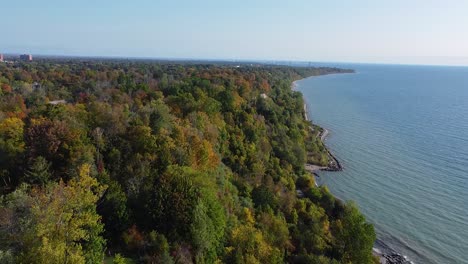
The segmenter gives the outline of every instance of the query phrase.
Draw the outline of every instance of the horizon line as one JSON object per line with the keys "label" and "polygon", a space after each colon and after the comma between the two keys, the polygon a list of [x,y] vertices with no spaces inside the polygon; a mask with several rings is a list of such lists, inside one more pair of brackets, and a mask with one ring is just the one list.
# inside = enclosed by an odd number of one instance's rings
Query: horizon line
{"label": "horizon line", "polygon": [[[26,54],[30,54],[34,57],[45,58],[49,57],[64,58],[110,59],[131,60],[131,59],[138,60],[149,60],[172,61],[195,61],[218,62],[243,62],[272,63],[302,63],[335,64],[354,64],[377,65],[412,66],[428,66],[451,67],[468,67],[468,62],[465,64],[430,63],[409,63],[387,62],[382,62],[376,61],[372,62],[364,61],[354,61],[320,60],[316,61],[314,60],[292,59],[264,59],[242,58],[237,59],[231,58],[218,58],[196,57],[181,57],[135,56],[113,55],[65,55],[46,53],[9,52],[5,53],[0,53],[6,56],[16,56]],[[468,57],[450,57],[453,58],[468,58]],[[283,65],[286,66],[295,66],[293,65]]]}

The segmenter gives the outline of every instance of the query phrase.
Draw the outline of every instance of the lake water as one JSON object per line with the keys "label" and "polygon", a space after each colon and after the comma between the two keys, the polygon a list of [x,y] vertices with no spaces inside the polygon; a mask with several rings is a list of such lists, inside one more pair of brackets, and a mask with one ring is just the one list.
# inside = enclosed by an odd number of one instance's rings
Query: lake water
{"label": "lake water", "polygon": [[339,74],[309,78],[299,81],[297,89],[302,92],[309,107],[309,114],[314,122],[328,129],[330,133],[325,142],[345,168],[342,172],[320,172],[319,184],[326,184],[338,198],[356,201],[362,211],[375,226],[378,238],[377,247],[394,250],[409,257],[414,263],[468,263],[468,67],[458,67],[373,65],[335,65],[357,70],[356,74]]}

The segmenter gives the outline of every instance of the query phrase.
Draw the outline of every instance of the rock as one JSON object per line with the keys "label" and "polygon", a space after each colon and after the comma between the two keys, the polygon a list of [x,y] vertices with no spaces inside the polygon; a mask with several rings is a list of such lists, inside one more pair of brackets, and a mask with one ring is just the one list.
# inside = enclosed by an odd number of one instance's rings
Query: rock
{"label": "rock", "polygon": [[383,258],[385,258],[386,262],[384,263],[389,264],[411,264],[411,262],[407,260],[407,258],[406,257],[401,255],[397,253],[393,253],[389,254],[382,254]]}

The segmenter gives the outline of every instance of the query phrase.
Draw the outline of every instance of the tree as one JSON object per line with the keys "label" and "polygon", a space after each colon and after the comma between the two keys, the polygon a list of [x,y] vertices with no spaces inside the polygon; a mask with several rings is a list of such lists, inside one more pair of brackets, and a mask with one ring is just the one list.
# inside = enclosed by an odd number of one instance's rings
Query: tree
{"label": "tree", "polygon": [[63,166],[66,164],[70,157],[69,143],[71,145],[74,140],[70,132],[70,128],[63,122],[49,120],[44,118],[30,120],[31,124],[27,130],[25,136],[28,153],[30,159],[34,159],[41,156],[51,162],[54,169],[63,169]]}
{"label": "tree", "polygon": [[251,224],[238,225],[233,229],[229,239],[229,247],[226,249],[228,254],[227,257],[226,262],[231,263],[247,264],[254,263],[283,263],[282,253],[279,249],[270,245],[265,239],[261,231],[257,229]]}
{"label": "tree", "polygon": [[188,176],[182,169],[174,168],[162,175],[158,176],[153,186],[153,189],[148,202],[146,204],[146,209],[148,213],[150,229],[162,230],[171,240],[186,239],[190,239],[190,226],[193,221],[193,211],[198,203],[199,193]]}
{"label": "tree", "polygon": [[126,259],[119,254],[116,254],[114,257],[113,261],[111,262],[114,264],[127,264],[127,263]]}
{"label": "tree", "polygon": [[25,176],[25,181],[32,184],[37,184],[41,186],[45,186],[48,181],[50,180],[51,176],[50,168],[51,164],[44,158],[42,156],[38,156],[34,161],[30,168],[26,171]]}
{"label": "tree", "polygon": [[194,216],[193,222],[191,225],[191,241],[195,248],[197,263],[212,263],[216,261],[220,252],[221,252],[223,239],[225,234],[226,223],[224,210],[214,194],[214,190],[204,189],[201,194],[201,197],[193,212]]}
{"label": "tree", "polygon": [[169,254],[169,244],[165,236],[153,230],[148,235],[148,252],[144,258],[146,263],[163,264],[170,264],[174,263],[173,259]]}
{"label": "tree", "polygon": [[170,113],[171,111],[167,105],[163,103],[161,99],[159,100],[155,100],[151,102],[150,106],[151,108],[151,112],[149,116],[149,123],[154,133],[155,133],[159,132],[161,128],[162,129],[171,130],[173,125],[172,123],[174,118]]}
{"label": "tree", "polygon": [[272,210],[267,210],[266,212],[262,212],[259,217],[258,222],[259,226],[267,241],[272,245],[278,248],[290,251],[294,248],[290,240],[290,236],[287,223],[284,217],[280,215],[275,216]]}
{"label": "tree", "polygon": [[23,138],[23,130],[24,124],[22,120],[14,117],[4,119],[0,123],[0,152],[2,157],[2,162],[7,162],[3,159],[9,159],[10,163],[18,154],[21,154],[24,150],[25,144]]}
{"label": "tree", "polygon": [[25,145],[23,138],[23,130],[24,124],[22,120],[18,118],[14,117],[9,117],[11,118],[6,118],[0,121],[0,176],[3,180],[2,184],[6,186],[10,185],[12,182],[15,183],[19,180],[17,179],[12,179],[11,177],[13,173],[18,171],[16,166],[22,162],[22,156],[24,151]]}
{"label": "tree", "polygon": [[100,221],[100,217],[96,212],[96,203],[104,191],[105,187],[98,184],[96,180],[89,175],[90,166],[85,164],[79,169],[79,178],[71,180],[67,185],[62,182],[52,184],[46,188],[34,188],[27,194],[24,187],[3,198],[8,202],[3,202],[1,209],[7,217],[2,221],[3,231],[1,235],[16,243],[8,245],[14,252],[17,263],[98,263],[102,261],[105,242],[100,235],[104,229]]}
{"label": "tree", "polygon": [[104,235],[106,239],[110,240],[110,242],[116,241],[120,242],[121,235],[124,230],[128,228],[129,212],[127,205],[127,196],[123,191],[120,185],[115,181],[110,180],[105,183],[108,187],[97,208],[98,213],[102,216],[102,221],[104,224],[105,230]]}
{"label": "tree", "polygon": [[364,217],[353,202],[349,202],[345,208],[343,219],[337,221],[335,227],[336,231],[335,246],[341,254],[341,263],[373,263],[372,249],[376,236],[373,226],[365,221]]}
{"label": "tree", "polygon": [[263,185],[253,189],[252,194],[252,199],[256,207],[260,208],[264,207],[264,208],[268,207],[272,209],[276,209],[277,205],[277,200],[273,192],[266,186],[263,186]]}

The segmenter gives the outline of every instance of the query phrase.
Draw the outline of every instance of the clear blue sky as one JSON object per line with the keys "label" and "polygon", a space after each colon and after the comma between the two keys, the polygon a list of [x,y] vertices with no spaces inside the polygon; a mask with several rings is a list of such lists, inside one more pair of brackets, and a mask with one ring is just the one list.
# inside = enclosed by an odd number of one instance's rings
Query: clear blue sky
{"label": "clear blue sky", "polygon": [[165,1],[151,0],[140,1],[102,0],[79,0],[75,1],[57,0],[0,0],[0,52],[67,55],[178,58],[236,59],[254,59],[396,63],[435,64],[468,64],[468,0],[393,0],[389,1],[355,0],[239,0],[233,1],[211,0],[188,1],[180,0]]}

